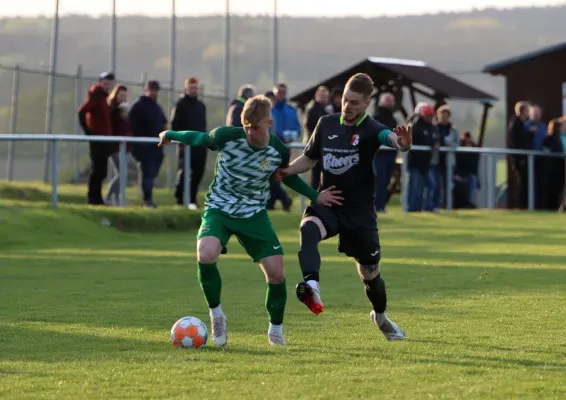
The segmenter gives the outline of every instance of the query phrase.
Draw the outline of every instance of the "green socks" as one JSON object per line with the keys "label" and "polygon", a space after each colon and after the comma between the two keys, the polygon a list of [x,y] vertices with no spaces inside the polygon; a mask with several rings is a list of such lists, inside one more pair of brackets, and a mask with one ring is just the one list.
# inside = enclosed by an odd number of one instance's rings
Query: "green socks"
{"label": "green socks", "polygon": [[285,280],[279,284],[267,283],[268,287],[266,297],[266,303],[265,303],[267,312],[270,322],[274,325],[281,325],[283,321],[287,297],[286,282]]}
{"label": "green socks", "polygon": [[204,294],[209,307],[210,308],[217,308],[220,304],[222,283],[219,271],[217,267],[217,263],[209,264],[203,264],[197,261],[197,273],[199,282]]}
{"label": "green socks", "polygon": [[[217,308],[221,302],[221,291],[222,283],[219,271],[216,263],[210,264],[203,264],[197,261],[197,273],[199,282],[204,294],[209,307],[212,309]],[[265,304],[270,323],[274,325],[281,325],[283,321],[287,297],[286,280],[279,284],[267,283],[267,291]]]}

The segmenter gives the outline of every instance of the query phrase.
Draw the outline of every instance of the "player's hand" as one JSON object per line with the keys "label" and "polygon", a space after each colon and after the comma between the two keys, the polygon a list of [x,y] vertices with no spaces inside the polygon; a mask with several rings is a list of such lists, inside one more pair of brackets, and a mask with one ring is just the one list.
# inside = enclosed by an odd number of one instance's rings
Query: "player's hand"
{"label": "player's hand", "polygon": [[162,131],[159,135],[160,142],[158,143],[158,147],[161,147],[165,145],[169,145],[171,142],[171,140],[170,139],[166,139],[165,136],[167,132],[168,131]]}
{"label": "player's hand", "polygon": [[274,173],[274,177],[277,181],[281,181],[287,177],[288,175],[286,169],[282,168],[277,168],[275,172]]}
{"label": "player's hand", "polygon": [[412,128],[409,126],[399,126],[395,128],[394,127],[393,131],[397,136],[397,144],[398,148],[402,151],[407,150],[411,147],[413,141],[412,138]]}
{"label": "player's hand", "polygon": [[332,205],[342,205],[343,196],[338,196],[343,192],[339,190],[335,190],[335,186],[332,186],[327,189],[319,193],[319,195],[316,201],[317,203],[325,206],[332,207]]}

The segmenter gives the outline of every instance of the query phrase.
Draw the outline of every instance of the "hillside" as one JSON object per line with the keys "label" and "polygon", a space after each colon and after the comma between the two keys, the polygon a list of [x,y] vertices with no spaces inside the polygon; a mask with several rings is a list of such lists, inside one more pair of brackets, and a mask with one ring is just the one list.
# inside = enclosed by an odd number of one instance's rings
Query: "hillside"
{"label": "hillside", "polygon": [[[563,22],[566,18],[566,6],[559,7],[500,10],[490,9],[470,12],[389,18],[280,18],[279,79],[289,83],[291,93],[305,88],[369,55],[423,60],[435,67],[504,99],[504,80],[478,73],[485,64],[564,40]],[[178,19],[177,86],[188,75],[198,76],[204,84],[206,93],[221,93],[224,86],[223,61],[223,16],[183,17]],[[168,19],[128,16],[119,18],[117,72],[119,77],[128,82],[139,82],[143,72],[166,83],[168,79]],[[272,18],[236,16],[232,18],[231,68],[232,94],[241,83],[254,83],[263,91],[272,84]],[[58,71],[74,75],[79,64],[83,66],[84,76],[93,76],[109,67],[110,18],[72,15],[61,18]],[[0,66],[18,64],[31,69],[48,69],[49,53],[51,21],[45,18],[26,19],[9,18],[0,20]],[[40,132],[44,129],[47,76],[22,72],[21,78],[17,132]],[[74,84],[72,78],[59,78],[56,85],[55,132],[73,132],[75,124],[73,96]],[[13,71],[0,68],[0,131],[7,131]],[[502,145],[503,115],[502,104],[498,104],[492,111],[488,127],[488,146]],[[479,122],[480,108],[473,105],[456,105],[456,122],[462,128],[475,129]],[[224,99],[207,99],[211,124],[223,123]],[[92,82],[86,78],[83,83],[84,90]],[[167,98],[163,98],[163,105],[168,108]],[[132,93],[137,97],[139,88]]]}

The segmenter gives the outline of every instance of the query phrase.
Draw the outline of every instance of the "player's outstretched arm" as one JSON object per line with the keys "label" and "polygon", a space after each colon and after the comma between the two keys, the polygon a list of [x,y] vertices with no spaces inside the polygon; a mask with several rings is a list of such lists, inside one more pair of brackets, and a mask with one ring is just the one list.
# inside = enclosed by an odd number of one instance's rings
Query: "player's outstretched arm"
{"label": "player's outstretched arm", "polygon": [[169,131],[164,131],[159,134],[160,141],[157,146],[169,145],[171,141],[177,141],[189,146],[196,147],[207,147],[211,148],[214,144],[214,140],[212,136],[205,132],[193,131],[175,131],[167,130]]}
{"label": "player's outstretched arm", "polygon": [[282,182],[287,186],[302,195],[308,198],[312,201],[330,207],[333,205],[342,205],[341,201],[344,198],[340,196],[341,192],[342,191],[336,190],[334,186],[327,189],[319,193],[315,190],[297,175],[291,175],[284,178]]}
{"label": "player's outstretched arm", "polygon": [[285,176],[292,175],[299,175],[306,172],[311,170],[317,164],[318,160],[314,160],[310,159],[303,154],[302,154],[293,161],[289,165],[284,171]]}
{"label": "player's outstretched arm", "polygon": [[411,147],[412,143],[412,130],[410,126],[399,126],[391,131],[387,129],[382,130],[379,134],[379,140],[380,144],[390,147],[395,148],[403,152],[409,151]]}

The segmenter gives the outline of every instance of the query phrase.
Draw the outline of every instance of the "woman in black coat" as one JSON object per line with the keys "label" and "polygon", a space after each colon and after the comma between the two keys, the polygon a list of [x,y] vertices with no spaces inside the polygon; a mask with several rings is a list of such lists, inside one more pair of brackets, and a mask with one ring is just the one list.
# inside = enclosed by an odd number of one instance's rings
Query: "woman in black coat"
{"label": "woman in black coat", "polygon": [[[547,157],[548,184],[547,189],[547,205],[546,209],[551,210],[557,210],[560,206],[563,200],[565,185],[565,158]],[[566,124],[563,119],[553,119],[548,126],[548,133],[543,142],[543,147],[553,153],[564,153],[565,150],[561,138],[562,132],[566,130]]]}

